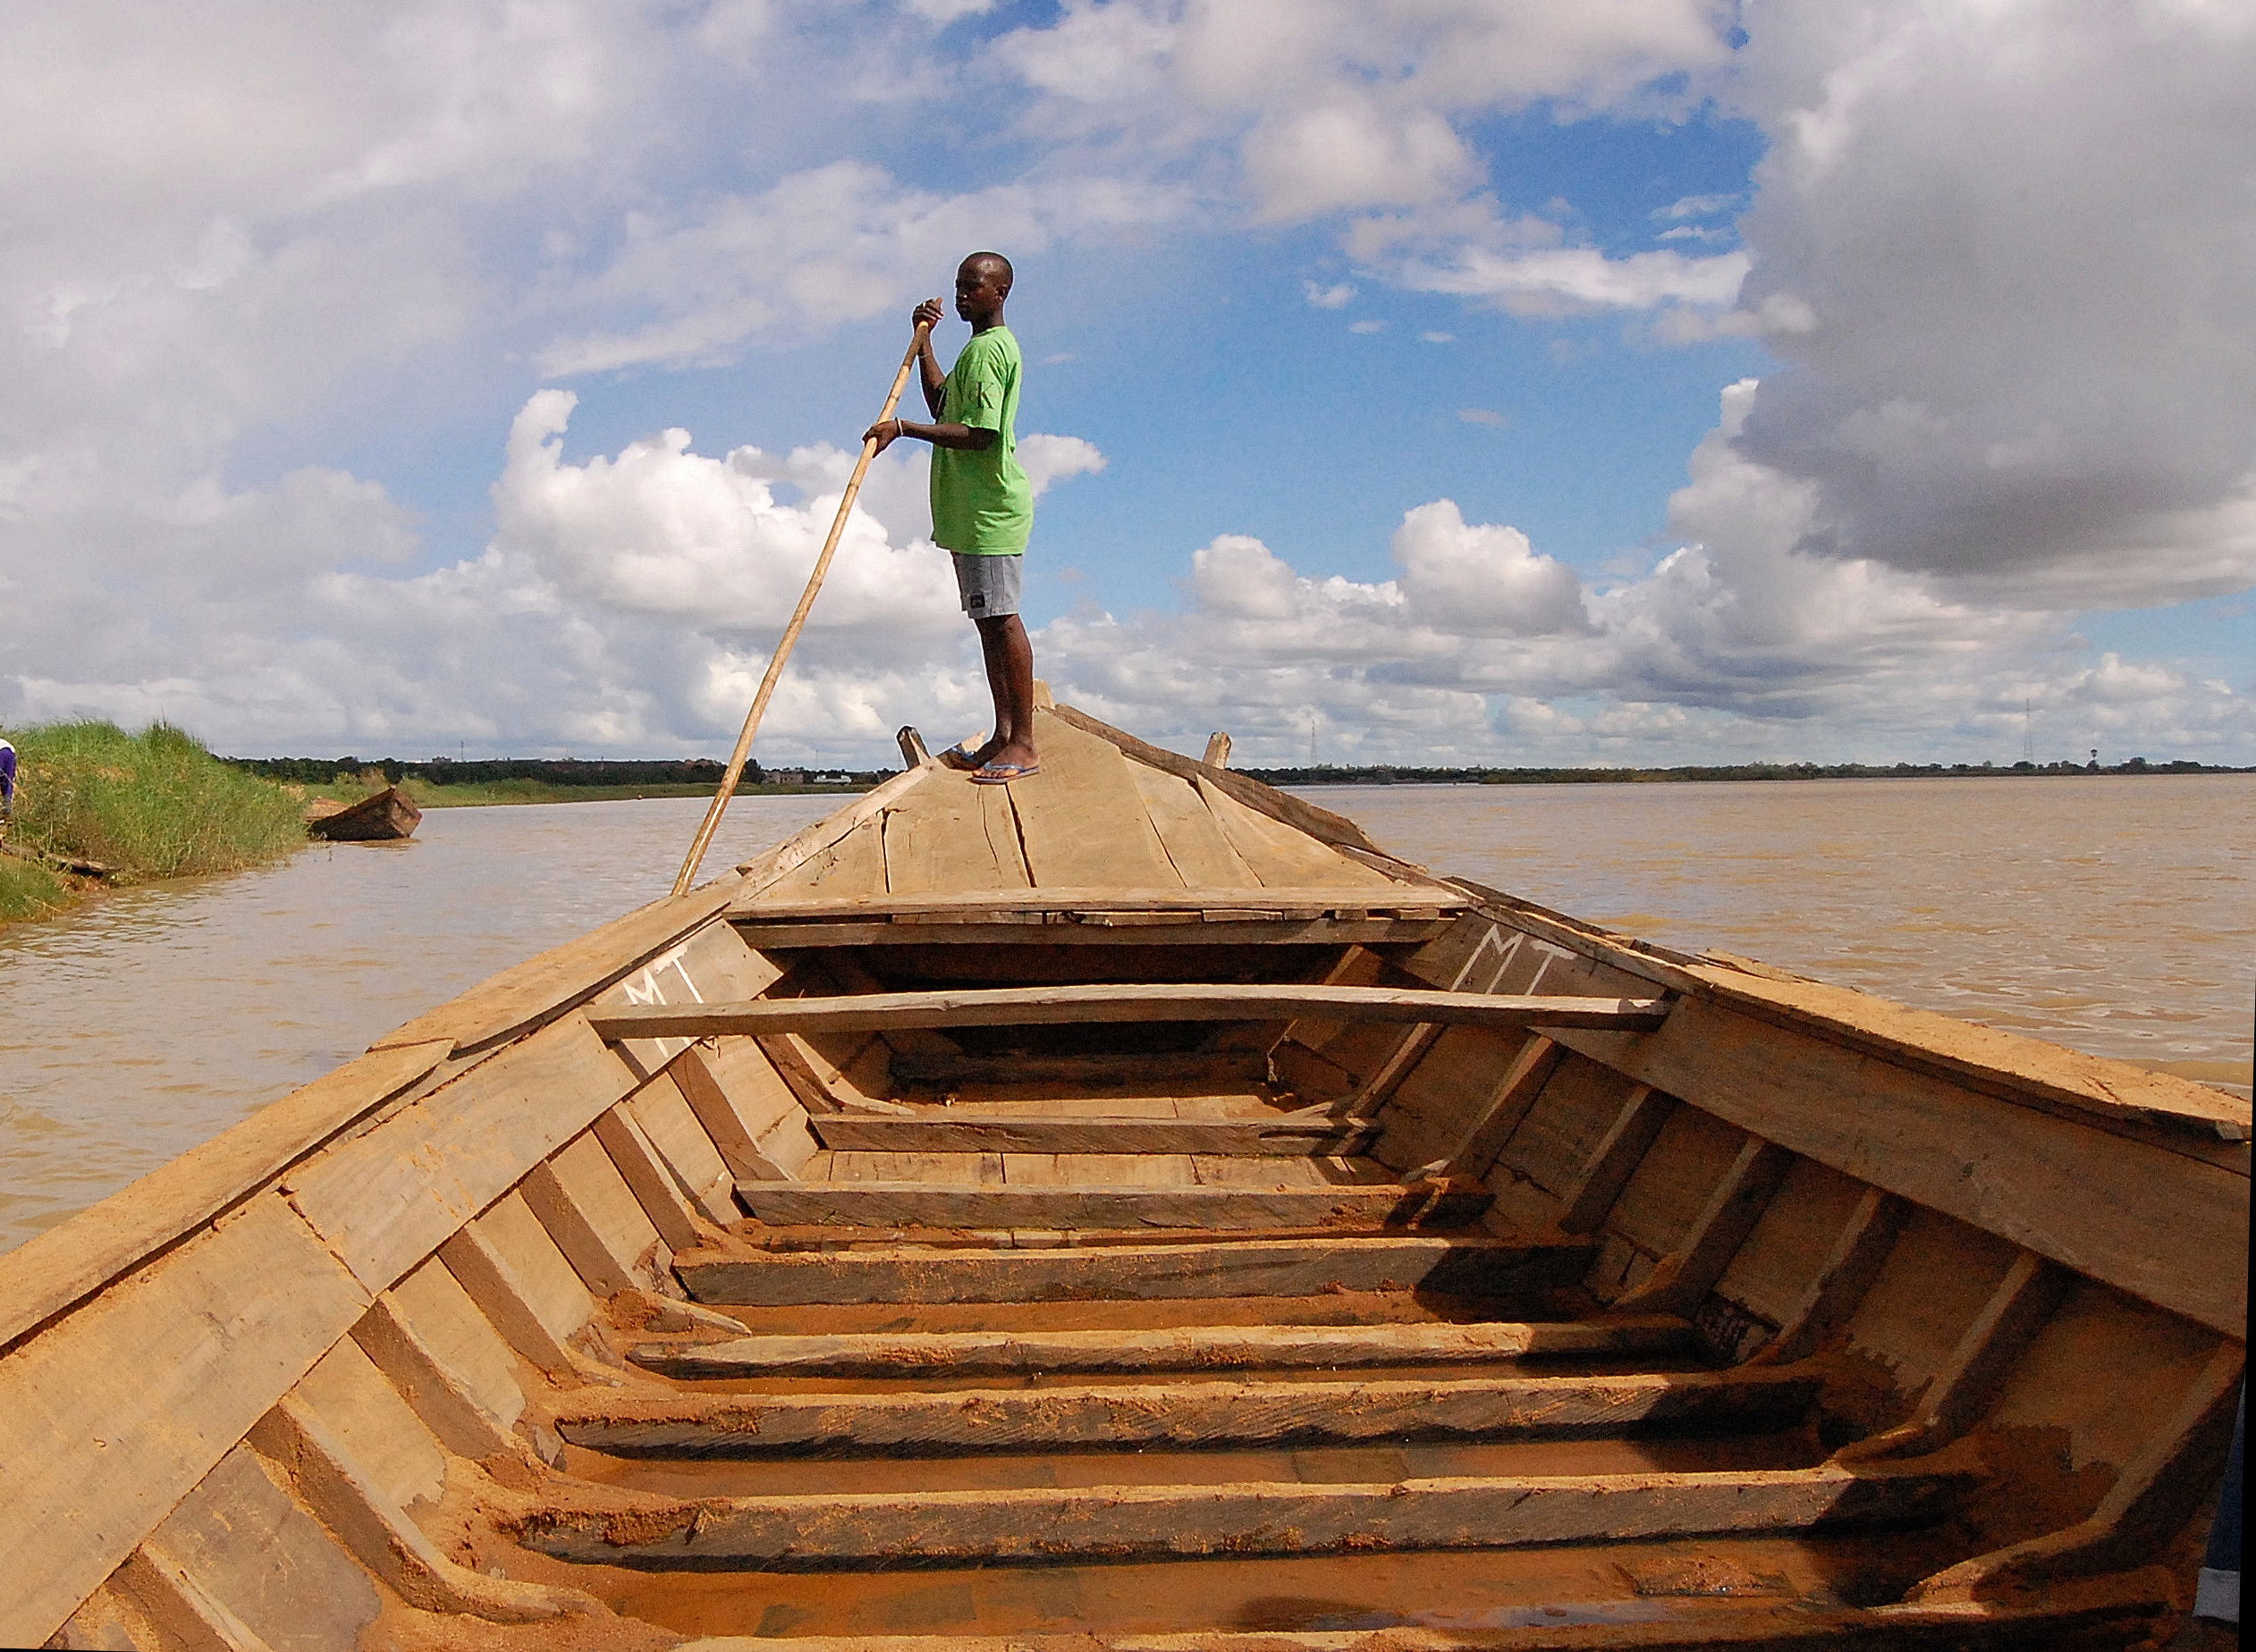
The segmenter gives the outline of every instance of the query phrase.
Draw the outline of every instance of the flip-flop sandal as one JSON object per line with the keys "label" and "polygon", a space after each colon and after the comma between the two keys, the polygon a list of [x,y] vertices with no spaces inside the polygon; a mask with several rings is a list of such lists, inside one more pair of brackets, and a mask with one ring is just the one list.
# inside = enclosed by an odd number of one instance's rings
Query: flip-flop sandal
{"label": "flip-flop sandal", "polygon": [[959,771],[976,772],[981,765],[973,752],[960,743],[937,754],[938,761],[945,766]]}
{"label": "flip-flop sandal", "polygon": [[972,783],[986,785],[1007,785],[1012,781],[1040,773],[1039,763],[1021,765],[990,762],[971,776]]}

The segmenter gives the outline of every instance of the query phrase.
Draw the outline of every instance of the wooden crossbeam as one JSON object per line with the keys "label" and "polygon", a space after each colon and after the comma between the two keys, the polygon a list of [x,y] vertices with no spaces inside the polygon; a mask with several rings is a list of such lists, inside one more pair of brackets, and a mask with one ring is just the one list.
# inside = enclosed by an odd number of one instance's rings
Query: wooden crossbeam
{"label": "wooden crossbeam", "polygon": [[1097,1117],[967,1117],[935,1119],[865,1117],[844,1113],[813,1120],[814,1130],[825,1147],[842,1151],[1188,1154],[1247,1157],[1343,1157],[1365,1150],[1373,1133],[1369,1124],[1322,1117],[1268,1120]]}
{"label": "wooden crossbeam", "polygon": [[1586,1272],[1595,1248],[1589,1241],[1552,1242],[1415,1235],[1285,1239],[1226,1239],[1036,1250],[942,1249],[906,1244],[834,1252],[738,1255],[691,1252],[676,1258],[676,1273],[694,1300],[711,1303],[772,1306],[869,1303],[1018,1302],[1056,1300],[1155,1301],[1322,1295],[1340,1291],[1401,1290],[1485,1297],[1537,1294],[1573,1283]]}
{"label": "wooden crossbeam", "polygon": [[1144,1383],[866,1393],[668,1394],[663,1404],[638,1404],[629,1412],[599,1400],[551,1418],[558,1432],[572,1443],[618,1454],[751,1457],[821,1452],[888,1454],[913,1452],[1392,1443],[1411,1439],[1491,1440],[1788,1427],[1806,1414],[1819,1390],[1815,1375],[1780,1370],[1561,1377],[1484,1374],[1459,1378],[1310,1380],[1274,1375]]}
{"label": "wooden crossbeam", "polygon": [[1323,1486],[1289,1482],[1055,1488],[703,1499],[620,1520],[611,1513],[567,1514],[534,1523],[524,1538],[529,1547],[574,1561],[647,1567],[686,1564],[807,1568],[885,1564],[912,1554],[925,1563],[1024,1562],[1469,1548],[1930,1523],[1947,1516],[1980,1479],[1972,1456],[1959,1462],[1876,1467],[1544,1478],[1458,1478]]}
{"label": "wooden crossbeam", "polygon": [[1329,1020],[1464,1024],[1499,1028],[1579,1028],[1650,1032],[1666,1021],[1670,1007],[1661,999],[1498,996],[1399,989],[1229,983],[1188,984],[1103,983],[1095,985],[950,990],[680,1005],[623,1006],[590,1012],[589,1024],[607,1040],[881,1029],[1167,1021],[1263,1021],[1316,1016]]}
{"label": "wooden crossbeam", "polygon": [[1247,885],[1196,889],[1156,887],[1135,888],[1057,885],[1005,890],[987,889],[925,894],[878,893],[855,897],[748,897],[729,909],[730,917],[772,920],[883,916],[907,920],[927,918],[962,921],[966,915],[991,913],[1185,913],[1309,909],[1317,913],[1412,913],[1423,914],[1462,911],[1474,903],[1464,892],[1436,883],[1401,883],[1391,885]]}
{"label": "wooden crossbeam", "polygon": [[1479,1220],[1492,1199],[1485,1190],[1437,1190],[1432,1185],[1230,1186],[1133,1186],[952,1185],[908,1182],[739,1182],[738,1198],[755,1218],[776,1226],[1063,1230],[1172,1228],[1213,1231],[1314,1227],[1334,1224],[1366,1228],[1418,1226],[1457,1227]]}
{"label": "wooden crossbeam", "polygon": [[798,1336],[757,1335],[724,1342],[644,1344],[629,1353],[635,1364],[674,1377],[947,1375],[959,1372],[1137,1372],[1243,1369],[1275,1370],[1478,1363],[1536,1357],[1650,1357],[1679,1353],[1690,1347],[1690,1322],[1673,1315],[1623,1315],[1549,1322],[1410,1323],[1361,1326],[1233,1326],[1136,1329],[848,1333]]}

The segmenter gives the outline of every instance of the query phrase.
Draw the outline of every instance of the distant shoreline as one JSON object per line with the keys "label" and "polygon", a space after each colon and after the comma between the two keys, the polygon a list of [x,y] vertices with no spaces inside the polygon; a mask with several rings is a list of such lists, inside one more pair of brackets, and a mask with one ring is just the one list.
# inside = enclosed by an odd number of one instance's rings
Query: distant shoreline
{"label": "distant shoreline", "polygon": [[[351,801],[368,794],[377,774],[400,786],[421,807],[474,806],[713,796],[722,767],[716,760],[518,759],[415,762],[345,758],[222,759],[232,766],[304,788],[305,795]],[[2157,775],[2256,773],[2256,769],[2133,758],[2115,765],[1956,763],[1953,764],[1759,763],[1644,768],[1559,767],[1482,768],[1394,765],[1248,767],[1236,771],[1272,786],[1297,788],[1403,785],[1563,785],[1777,781],[1829,780],[2129,778]],[[755,765],[738,789],[740,795],[852,794],[882,783],[898,771],[761,770]]]}

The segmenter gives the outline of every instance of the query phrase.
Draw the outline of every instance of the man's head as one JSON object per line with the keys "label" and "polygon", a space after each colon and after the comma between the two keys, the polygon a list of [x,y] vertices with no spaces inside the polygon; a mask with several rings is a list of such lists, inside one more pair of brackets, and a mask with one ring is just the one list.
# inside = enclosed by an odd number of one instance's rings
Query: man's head
{"label": "man's head", "polygon": [[958,270],[955,289],[956,314],[977,329],[998,324],[1012,284],[1013,270],[1008,259],[997,253],[981,250],[964,258]]}

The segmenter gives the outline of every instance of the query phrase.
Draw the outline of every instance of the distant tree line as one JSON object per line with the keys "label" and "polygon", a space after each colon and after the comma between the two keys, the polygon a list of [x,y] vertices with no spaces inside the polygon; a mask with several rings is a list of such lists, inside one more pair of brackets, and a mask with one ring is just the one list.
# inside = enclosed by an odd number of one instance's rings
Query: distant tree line
{"label": "distant tree line", "polygon": [[[539,759],[460,760],[439,758],[418,762],[390,757],[366,759],[350,754],[337,757],[224,758],[233,767],[270,779],[305,784],[325,783],[342,772],[355,775],[369,771],[380,771],[392,784],[411,777],[435,786],[487,783],[507,780],[536,780],[559,786],[594,787],[671,785],[717,786],[725,764],[711,757],[669,760]],[[814,767],[780,772],[773,778],[796,782],[803,776],[845,772],[850,781],[867,785],[883,780],[891,771],[849,771]],[[762,785],[773,777],[756,763],[748,763],[741,783],[748,786]]]}
{"label": "distant tree line", "polygon": [[2043,764],[2023,761],[2008,766],[1986,763],[1969,764],[1755,763],[1644,768],[1545,767],[1525,768],[1423,768],[1392,765],[1354,767],[1320,766],[1241,770],[1247,776],[1275,786],[1423,784],[1588,784],[1686,781],[1762,781],[1846,778],[1999,777],[2059,775],[2256,772],[2252,770],[2209,765],[2187,760],[2152,763],[2142,756],[2109,767],[2059,762]]}

